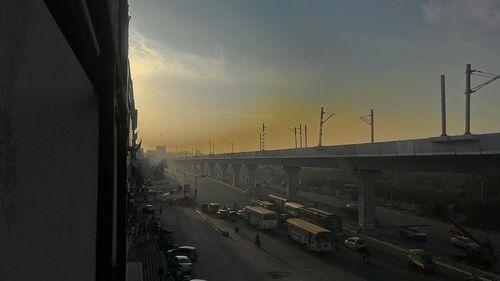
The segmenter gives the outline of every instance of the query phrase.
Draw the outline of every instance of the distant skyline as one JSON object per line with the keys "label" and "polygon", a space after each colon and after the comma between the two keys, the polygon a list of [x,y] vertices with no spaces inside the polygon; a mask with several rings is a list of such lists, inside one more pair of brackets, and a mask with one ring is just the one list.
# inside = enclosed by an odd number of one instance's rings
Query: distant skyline
{"label": "distant skyline", "polygon": [[[318,145],[319,116],[320,107],[337,114],[324,126],[323,145],[330,145],[370,142],[370,128],[357,116],[369,114],[371,108],[375,109],[375,141],[385,141],[440,136],[440,74],[446,74],[448,135],[464,134],[464,111],[465,64],[470,63],[474,69],[500,74],[500,2],[495,0],[383,1],[198,1],[180,0],[176,1],[130,0],[130,48],[129,55],[137,107],[139,111],[138,130],[144,148],[151,149],[158,145],[166,145],[169,151],[189,149],[202,145],[206,153],[210,139],[216,143],[216,153],[230,152],[232,139],[236,151],[258,150],[261,124],[266,123],[266,149],[294,148],[294,135],[288,128],[300,125],[308,125],[308,145]],[[472,95],[472,133],[500,132],[500,81],[496,81]],[[485,80],[473,75],[473,86]]]}

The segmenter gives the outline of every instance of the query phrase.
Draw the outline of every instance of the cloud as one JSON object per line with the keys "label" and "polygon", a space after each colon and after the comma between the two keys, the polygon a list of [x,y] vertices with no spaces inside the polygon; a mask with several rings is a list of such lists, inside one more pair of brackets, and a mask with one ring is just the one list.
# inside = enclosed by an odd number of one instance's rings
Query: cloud
{"label": "cloud", "polygon": [[500,27],[500,1],[496,0],[427,0],[422,7],[425,22],[430,25],[440,25],[446,28],[456,30],[463,29],[475,32],[497,32]]}
{"label": "cloud", "polygon": [[203,81],[234,82],[234,77],[229,76],[228,63],[220,51],[215,57],[205,57],[172,49],[165,45],[146,38],[135,30],[131,30],[130,34],[129,49],[129,55],[132,67],[133,78],[154,77],[185,79],[193,81]]}

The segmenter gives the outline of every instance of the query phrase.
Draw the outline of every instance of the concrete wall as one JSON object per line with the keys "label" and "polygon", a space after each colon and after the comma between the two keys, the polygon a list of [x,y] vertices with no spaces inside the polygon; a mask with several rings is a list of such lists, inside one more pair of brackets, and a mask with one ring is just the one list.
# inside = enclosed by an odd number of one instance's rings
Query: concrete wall
{"label": "concrete wall", "polygon": [[39,0],[14,1],[0,0],[0,246],[0,281],[65,280],[93,280],[95,276],[95,256],[98,129],[98,104],[91,85],[43,2]]}

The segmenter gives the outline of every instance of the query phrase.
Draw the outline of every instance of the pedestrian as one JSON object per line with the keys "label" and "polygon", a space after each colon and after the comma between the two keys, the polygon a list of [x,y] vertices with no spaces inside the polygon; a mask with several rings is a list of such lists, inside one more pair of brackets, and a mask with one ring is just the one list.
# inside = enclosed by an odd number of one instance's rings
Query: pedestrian
{"label": "pedestrian", "polygon": [[160,206],[159,211],[160,217],[162,214],[162,206]]}

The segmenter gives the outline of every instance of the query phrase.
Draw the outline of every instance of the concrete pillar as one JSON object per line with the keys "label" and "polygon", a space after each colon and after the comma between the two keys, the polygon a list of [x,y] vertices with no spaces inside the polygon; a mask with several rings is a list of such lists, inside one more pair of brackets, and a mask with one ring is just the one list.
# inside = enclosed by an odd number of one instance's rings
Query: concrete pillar
{"label": "concrete pillar", "polygon": [[354,172],[358,185],[358,226],[361,231],[365,232],[369,229],[374,229],[375,209],[375,185],[376,179],[380,176],[381,172],[376,170],[360,170]]}
{"label": "concrete pillar", "polygon": [[208,167],[208,176],[211,177],[216,177],[215,168],[215,163],[207,163]]}
{"label": "concrete pillar", "polygon": [[231,164],[233,171],[233,180],[232,185],[236,187],[239,187],[240,185],[240,176],[241,164]]}
{"label": "concrete pillar", "polygon": [[292,200],[296,199],[296,197],[298,189],[298,178],[301,168],[299,167],[295,167],[285,166],[284,169],[287,175],[287,197]]}
{"label": "concrete pillar", "polygon": [[221,169],[221,180],[222,182],[226,182],[227,178],[227,169],[229,165],[230,164],[223,163],[219,163],[219,165]]}
{"label": "concrete pillar", "polygon": [[256,173],[257,165],[249,165],[245,164],[246,169],[247,167],[248,173],[248,181],[249,185],[248,190],[250,193],[251,194],[255,194],[256,175]]}

